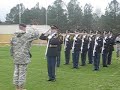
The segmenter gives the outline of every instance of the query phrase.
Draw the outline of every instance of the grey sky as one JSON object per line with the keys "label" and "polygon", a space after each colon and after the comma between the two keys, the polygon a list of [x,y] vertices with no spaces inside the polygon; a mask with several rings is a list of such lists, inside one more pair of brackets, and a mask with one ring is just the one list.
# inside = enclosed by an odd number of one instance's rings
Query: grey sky
{"label": "grey sky", "polygon": [[[46,7],[54,2],[56,0],[0,0],[0,20],[5,21],[6,14],[9,13],[10,9],[14,6],[19,3],[19,2],[24,4],[26,8],[30,8],[34,6],[35,6],[35,5],[38,1],[40,4],[40,6]],[[109,3],[113,0],[77,0],[80,2],[80,6],[84,7],[83,6],[87,3],[90,3],[94,8],[94,10],[98,8],[101,9],[101,10],[103,14],[106,7],[108,4]],[[66,3],[67,3],[71,0],[62,0]],[[116,0],[119,2],[120,2],[120,0]]]}

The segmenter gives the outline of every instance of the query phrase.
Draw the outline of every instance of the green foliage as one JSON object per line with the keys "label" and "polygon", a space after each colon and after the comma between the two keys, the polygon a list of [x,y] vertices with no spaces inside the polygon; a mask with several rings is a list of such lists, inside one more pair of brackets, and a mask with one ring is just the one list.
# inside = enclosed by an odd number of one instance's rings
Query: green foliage
{"label": "green foliage", "polygon": [[92,29],[92,25],[93,21],[91,20],[93,20],[92,13],[92,6],[90,4],[86,4],[84,7],[84,12],[83,21],[83,25],[86,30],[91,30]]}
{"label": "green foliage", "polygon": [[18,4],[10,10],[10,13],[6,15],[6,21],[8,22],[15,23],[15,24],[19,23],[19,13],[20,11],[22,15],[23,14],[25,9],[24,5],[21,3],[22,4]]}
{"label": "green foliage", "polygon": [[70,2],[68,4],[68,9],[67,7],[68,11],[68,25],[69,29],[73,29],[73,30],[77,29],[77,28],[82,26],[82,15],[83,15],[81,7],[79,6],[79,2],[76,0],[70,0]]}
{"label": "green foliage", "polygon": [[[111,65],[107,68],[103,68],[101,64],[100,71],[97,72],[93,71],[92,72],[93,66],[88,64],[84,67],[81,67],[80,65],[80,69],[72,69],[72,61],[70,61],[70,65],[63,65],[64,63],[64,52],[62,49],[61,65],[60,67],[55,70],[57,70],[56,74],[57,80],[56,82],[48,82],[47,79],[48,79],[47,72],[47,62],[44,58],[45,47],[41,46],[34,46],[31,48],[32,56],[32,62],[28,65],[27,76],[27,81],[25,86],[27,89],[28,90],[119,90],[120,88],[120,66],[119,68],[120,61],[116,60],[115,53],[115,51],[113,54],[112,65]],[[7,47],[0,47],[0,90],[14,90],[14,86],[12,83],[13,72],[14,66],[12,59],[10,56],[9,51],[9,47],[5,46]]]}
{"label": "green foliage", "polygon": [[[66,30],[69,30],[73,32],[77,29],[82,30],[88,30],[86,31],[93,30],[99,30],[104,31],[102,30],[110,31],[108,30],[118,33],[120,32],[120,24],[119,26],[120,20],[120,4],[117,0],[113,0],[109,3],[107,7],[106,6],[105,14],[101,15],[100,10],[96,11],[98,12],[93,12],[93,8],[92,5],[86,3],[83,10],[82,9],[81,5],[80,7],[80,2],[77,1],[79,0],[70,0],[70,2],[66,5],[63,0],[55,0],[53,4],[51,5],[49,5],[47,9],[43,7],[40,8],[38,2],[33,8],[29,9],[25,8],[23,4],[21,3],[20,5],[18,4],[9,11],[11,12],[6,15],[6,22],[12,24],[14,23],[17,24],[19,23],[19,11],[21,11],[22,17],[21,15],[22,23],[31,24],[36,24],[43,25],[47,23],[49,24],[47,25],[57,25],[61,32],[66,32]],[[46,17],[47,15],[47,19],[46,21]]]}
{"label": "green foliage", "polygon": [[106,27],[104,28],[107,30],[112,30],[112,31],[117,33],[120,32],[120,27],[119,26],[120,20],[119,22],[120,9],[119,5],[120,5],[117,1],[118,0],[113,0],[113,2],[112,0],[110,4],[108,4],[108,7],[106,9],[105,16],[103,20],[104,20],[104,23]]}
{"label": "green foliage", "polygon": [[66,29],[67,21],[66,11],[63,7],[63,3],[62,0],[56,0],[53,5],[48,7],[48,24],[50,25],[54,25],[58,26],[61,31],[62,32],[66,32],[64,30]]}

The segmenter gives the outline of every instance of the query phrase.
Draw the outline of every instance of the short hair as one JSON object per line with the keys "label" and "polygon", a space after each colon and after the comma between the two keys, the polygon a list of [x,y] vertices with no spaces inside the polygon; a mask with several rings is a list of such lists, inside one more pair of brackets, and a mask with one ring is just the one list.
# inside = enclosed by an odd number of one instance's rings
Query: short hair
{"label": "short hair", "polygon": [[19,25],[19,26],[26,27],[26,24],[22,23],[20,24]]}

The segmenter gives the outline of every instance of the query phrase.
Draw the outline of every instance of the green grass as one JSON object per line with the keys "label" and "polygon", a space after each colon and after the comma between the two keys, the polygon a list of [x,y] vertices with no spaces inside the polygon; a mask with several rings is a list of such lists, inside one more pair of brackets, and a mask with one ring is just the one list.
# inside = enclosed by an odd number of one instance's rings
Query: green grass
{"label": "green grass", "polygon": [[[55,82],[48,82],[47,79],[48,79],[47,72],[47,64],[45,59],[44,58],[45,47],[34,46],[31,48],[32,56],[33,54],[32,61],[28,67],[27,77],[27,81],[25,86],[27,89],[28,90],[120,90],[120,61],[117,61],[115,58],[115,54],[114,52],[112,63],[108,68],[103,68],[101,64],[100,71],[96,72],[92,71],[93,69],[93,65],[87,65],[83,67],[80,67],[80,69],[72,69],[72,63],[69,64],[71,65],[63,65],[64,63],[64,54],[62,50],[62,58],[61,65],[58,69],[57,67],[57,81]],[[13,63],[12,59],[9,54],[9,47],[7,46],[5,47],[0,47],[0,90],[14,90],[14,86],[12,83],[13,72],[14,66],[13,68]]]}

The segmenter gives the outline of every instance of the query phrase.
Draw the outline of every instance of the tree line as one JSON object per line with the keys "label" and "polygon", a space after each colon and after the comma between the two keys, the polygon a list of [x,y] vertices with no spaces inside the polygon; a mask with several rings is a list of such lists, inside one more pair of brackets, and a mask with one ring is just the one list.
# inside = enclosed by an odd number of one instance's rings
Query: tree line
{"label": "tree line", "polygon": [[[101,14],[99,9],[96,10],[96,12],[93,12],[93,7],[91,4],[87,4],[87,2],[82,10],[82,7],[80,6],[80,2],[79,2],[76,0],[70,0],[70,1],[67,5],[61,0],[55,0],[53,4],[48,6],[48,8],[40,7],[38,2],[33,8],[30,9],[26,8],[25,7],[23,4],[24,3],[18,4],[9,11],[11,12],[6,15],[6,23],[13,24],[18,24],[19,22],[19,15],[21,12],[21,22],[27,24],[32,24],[45,25],[46,23],[49,25],[54,25],[58,26],[61,31],[61,32],[65,32],[66,30],[75,31],[76,29],[79,30],[88,30],[86,31],[92,30],[96,31],[97,30],[103,31],[103,30],[116,32],[116,33],[120,32],[120,3],[116,0],[112,0],[106,7],[105,12],[103,15],[99,15]],[[46,13],[47,15],[47,21],[46,18]]]}

